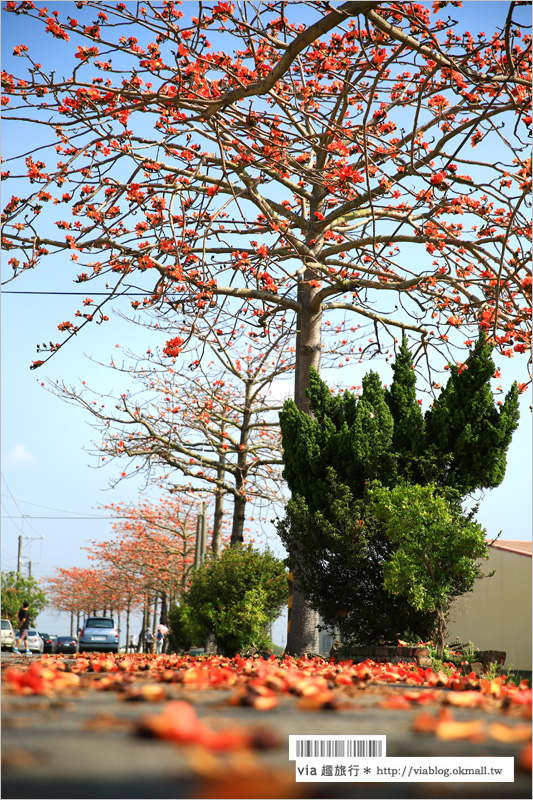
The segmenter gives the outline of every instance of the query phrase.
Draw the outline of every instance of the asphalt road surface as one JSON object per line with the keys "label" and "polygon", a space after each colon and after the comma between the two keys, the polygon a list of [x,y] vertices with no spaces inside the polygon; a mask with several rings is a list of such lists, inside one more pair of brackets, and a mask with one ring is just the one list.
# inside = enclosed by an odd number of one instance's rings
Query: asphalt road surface
{"label": "asphalt road surface", "polygon": [[[515,715],[491,707],[453,708],[453,721],[473,724],[474,733],[464,738],[438,738],[433,732],[417,733],[415,721],[422,713],[434,718],[443,713],[445,689],[437,689],[438,701],[406,708],[398,698],[408,689],[412,693],[428,691],[423,687],[367,682],[363,688],[343,687],[335,707],[306,710],[302,697],[286,694],[277,699],[275,707],[265,710],[232,703],[236,687],[203,688],[159,680],[149,671],[132,672],[119,687],[113,675],[81,674],[79,683],[38,694],[20,694],[5,676],[10,665],[25,669],[40,658],[25,659],[2,653],[2,798],[207,798],[216,797],[287,798],[531,798],[531,772],[520,766],[518,757],[525,741],[499,741],[486,734],[493,723],[502,724],[505,730],[524,729],[524,710]],[[407,757],[511,756],[515,758],[514,782],[423,782],[295,782],[295,762],[288,759],[288,735],[386,735],[387,757]],[[153,726],[171,702],[178,700],[189,702],[204,725],[216,731],[239,730],[253,731],[253,747],[224,751],[156,738]],[[63,659],[68,666],[74,659]]]}

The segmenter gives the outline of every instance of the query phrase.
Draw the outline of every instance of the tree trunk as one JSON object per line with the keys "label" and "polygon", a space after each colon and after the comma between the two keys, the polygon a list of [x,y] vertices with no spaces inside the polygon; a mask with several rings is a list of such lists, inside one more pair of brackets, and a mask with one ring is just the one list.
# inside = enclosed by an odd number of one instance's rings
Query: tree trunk
{"label": "tree trunk", "polygon": [[[212,543],[211,547],[215,558],[217,558],[220,552],[223,515],[223,509],[224,493],[221,486],[217,486],[215,498],[215,504]],[[220,452],[217,473],[217,479],[222,482],[225,476],[225,468],[226,460],[224,452]],[[223,437],[225,425],[222,423],[221,432],[221,444],[225,443]]]}
{"label": "tree trunk", "polygon": [[126,621],[126,652],[130,652],[130,624],[131,604],[131,600],[129,597],[127,602]]}
{"label": "tree trunk", "polygon": [[244,493],[243,481],[241,475],[236,475],[236,487],[237,491],[234,498],[234,507],[232,529],[230,544],[234,546],[243,542],[243,536],[245,517],[246,497]]}
{"label": "tree trunk", "polygon": [[[309,399],[306,393],[309,383],[309,373],[311,366],[320,372],[322,314],[321,310],[313,311],[311,307],[312,301],[319,288],[310,286],[308,281],[318,279],[315,271],[307,269],[304,275],[304,280],[299,284],[298,297],[302,310],[298,313],[296,346],[295,391],[294,400],[299,410],[309,413]],[[319,641],[318,632],[319,616],[317,612],[308,607],[304,596],[299,589],[298,578],[298,560],[293,564],[292,601],[290,623],[287,633],[286,652],[291,655],[301,655],[307,652],[319,653]]]}
{"label": "tree trunk", "polygon": [[145,594],[144,601],[143,612],[142,625],[139,637],[137,648],[137,652],[144,652],[144,635],[149,626],[149,621],[148,598]]}
{"label": "tree trunk", "polygon": [[153,623],[152,621],[152,635],[151,654],[155,653],[156,645],[157,618],[158,598],[158,594],[156,591],[154,594]]}
{"label": "tree trunk", "polygon": [[251,419],[251,406],[252,382],[247,382],[239,445],[239,450],[235,475],[235,490],[234,509],[231,538],[231,546],[242,543],[245,519],[246,497],[247,458],[247,444]]}
{"label": "tree trunk", "polygon": [[218,653],[218,649],[216,639],[212,632],[209,632],[206,634],[204,646],[204,651],[206,655],[215,655]]}
{"label": "tree trunk", "polygon": [[446,619],[445,614],[442,608],[438,606],[437,611],[438,626],[436,638],[437,652],[437,657],[441,660],[443,657],[444,649],[446,641],[447,629]]}
{"label": "tree trunk", "polygon": [[168,626],[168,610],[167,597],[166,592],[162,592],[161,605],[160,614],[160,618],[159,620],[162,625]]}

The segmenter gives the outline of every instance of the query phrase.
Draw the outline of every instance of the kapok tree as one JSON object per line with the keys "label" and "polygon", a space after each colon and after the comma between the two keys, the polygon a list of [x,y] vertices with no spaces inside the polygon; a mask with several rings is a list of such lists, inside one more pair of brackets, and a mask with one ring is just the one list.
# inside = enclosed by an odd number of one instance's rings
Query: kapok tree
{"label": "kapok tree", "polygon": [[278,414],[283,405],[269,397],[272,382],[287,375],[294,366],[294,354],[290,352],[290,332],[283,331],[272,341],[243,334],[244,325],[230,326],[226,337],[220,327],[204,335],[197,330],[198,346],[184,355],[177,344],[187,332],[182,327],[161,329],[161,323],[157,322],[157,332],[169,337],[161,350],[151,348],[147,357],[131,356],[133,366],[119,368],[113,360],[111,367],[133,383],[127,390],[105,399],[82,386],[80,390],[60,382],[50,383],[53,392],[89,412],[104,437],[96,446],[106,460],[118,459],[129,464],[122,467],[121,478],[144,473],[148,481],[159,483],[172,492],[213,494],[215,498],[212,547],[217,554],[221,548],[224,498],[228,495],[233,498],[231,544],[243,541],[247,505],[251,503],[262,516],[271,504],[282,499],[281,456]]}
{"label": "kapok tree", "polygon": [[56,568],[55,573],[46,579],[46,587],[51,606],[59,611],[68,612],[71,616],[71,635],[74,635],[74,619],[76,618],[76,627],[79,627],[81,615],[87,616],[99,612],[119,613],[126,608],[121,584],[116,580],[116,576],[112,570],[104,570],[97,568],[73,568]]}
{"label": "kapok tree", "polygon": [[163,496],[156,504],[148,500],[141,500],[135,504],[112,504],[106,507],[116,515],[117,521],[112,523],[113,539],[106,541],[93,541],[88,548],[89,558],[97,563],[102,571],[110,570],[122,577],[128,618],[128,641],[129,637],[129,613],[133,608],[143,606],[143,634],[152,606],[154,613],[154,628],[158,606],[160,615],[170,607],[171,602],[178,599],[187,586],[193,570],[198,511],[198,500],[194,497],[180,496]]}
{"label": "kapok tree", "polygon": [[[464,31],[462,10],[451,20],[447,3],[346,2],[333,8],[325,3],[273,3],[257,8],[225,2],[184,12],[171,0],[156,8],[89,2],[51,13],[27,0],[7,3],[6,10],[18,16],[16,54],[28,62],[23,74],[3,73],[5,120],[39,130],[40,152],[9,153],[4,178],[13,184],[5,209],[3,240],[15,276],[37,267],[48,258],[74,260],[76,281],[92,285],[81,307],[57,326],[65,337],[44,347],[35,368],[91,323],[106,320],[105,303],[134,283],[146,290],[145,303],[195,319],[222,304],[266,334],[288,310],[297,313],[295,402],[307,412],[308,368],[320,369],[321,337],[326,318],[342,310],[373,322],[375,352],[388,348],[399,329],[418,337],[420,357],[442,349],[481,326],[505,356],[529,350],[531,277],[527,269],[530,177],[528,135],[530,124],[530,37],[519,28],[525,11],[513,1],[482,20],[484,31]],[[296,586],[288,651],[316,650],[316,617],[309,613]],[[53,59],[61,47],[61,78],[54,64],[37,63],[24,40],[26,31],[38,25],[54,39]],[[58,206],[54,235],[47,203]]]}
{"label": "kapok tree", "polygon": [[[133,383],[126,391],[104,396],[88,387],[83,380],[79,389],[62,381],[48,382],[50,390],[65,400],[83,408],[96,421],[94,425],[102,434],[102,442],[93,442],[107,464],[112,460],[128,461],[113,484],[133,475],[145,474],[147,482],[156,482],[172,492],[195,492],[213,494],[215,498],[212,540],[213,553],[220,552],[225,498],[228,494],[233,500],[231,544],[243,542],[246,510],[249,504],[264,522],[271,506],[283,500],[282,462],[278,414],[283,405],[270,395],[275,381],[291,379],[295,364],[292,319],[285,320],[267,339],[226,314],[218,312],[215,327],[205,325],[201,319],[196,321],[193,342],[186,342],[191,333],[186,325],[170,322],[154,310],[143,318],[132,320],[148,329],[156,340],[166,339],[163,347],[150,347],[143,357],[125,348],[126,362],[113,358],[108,366],[116,373],[121,373]],[[364,359],[367,333],[342,321],[336,325],[322,354],[326,364],[345,365],[351,361]],[[176,471],[189,482],[177,483]]]}

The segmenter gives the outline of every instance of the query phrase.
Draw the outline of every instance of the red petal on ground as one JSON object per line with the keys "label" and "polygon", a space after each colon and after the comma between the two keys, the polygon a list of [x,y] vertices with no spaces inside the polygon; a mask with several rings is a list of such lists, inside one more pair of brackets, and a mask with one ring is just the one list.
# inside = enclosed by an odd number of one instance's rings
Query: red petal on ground
{"label": "red petal on ground", "polygon": [[472,708],[484,705],[486,700],[486,699],[480,692],[470,691],[456,692],[452,691],[447,694],[444,699],[444,702],[452,706]]}
{"label": "red petal on ground", "polygon": [[436,730],[439,723],[438,719],[429,713],[424,711],[416,715],[412,725],[412,730],[418,733],[435,733]]}
{"label": "red petal on ground", "polygon": [[380,707],[390,709],[403,710],[407,710],[412,708],[411,702],[403,695],[398,695],[390,698],[377,704]]}
{"label": "red petal on ground", "polygon": [[491,738],[501,742],[526,742],[531,740],[532,736],[532,731],[531,726],[522,724],[511,726],[503,723],[493,722],[489,726],[488,731]]}
{"label": "red petal on ground", "polygon": [[471,721],[440,721],[437,726],[436,731],[436,736],[442,740],[453,740],[466,739],[471,741],[480,742],[485,740],[484,727],[484,720],[473,720]]}
{"label": "red petal on ground", "polygon": [[331,710],[337,707],[337,702],[335,697],[330,690],[326,689],[326,690],[315,692],[311,694],[304,695],[300,697],[297,703],[297,709],[309,711],[327,709]]}

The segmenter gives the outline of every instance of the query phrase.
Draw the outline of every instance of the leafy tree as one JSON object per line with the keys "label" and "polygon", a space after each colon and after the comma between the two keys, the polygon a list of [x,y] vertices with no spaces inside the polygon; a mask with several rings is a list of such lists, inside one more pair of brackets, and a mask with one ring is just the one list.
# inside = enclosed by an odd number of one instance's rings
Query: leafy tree
{"label": "leafy tree", "polygon": [[328,502],[320,509],[313,511],[304,498],[297,495],[287,503],[285,518],[278,521],[277,529],[281,539],[294,558],[298,558],[301,570],[301,584],[309,603],[321,616],[328,627],[334,627],[349,640],[359,644],[395,643],[405,630],[414,630],[425,638],[431,638],[435,627],[432,615],[409,605],[404,598],[391,595],[384,587],[384,564],[392,557],[395,547],[385,536],[381,527],[371,515],[363,499],[354,499],[349,489],[337,482],[334,470],[329,468],[324,484],[328,489]]}
{"label": "leafy tree", "polygon": [[394,430],[392,440],[392,447],[397,456],[397,466],[399,474],[412,481],[419,479],[421,468],[420,460],[421,454],[425,452],[424,438],[425,430],[425,423],[420,404],[416,396],[416,376],[413,358],[408,346],[407,337],[404,336],[392,368],[393,378],[390,388],[386,391],[385,398],[392,416]]}
{"label": "leafy tree", "polygon": [[179,604],[175,602],[170,607],[168,619],[169,631],[169,643],[171,651],[177,651],[188,650],[194,646],[203,646],[206,639],[204,628],[198,623],[190,606],[183,602]]}
{"label": "leafy tree", "polygon": [[489,383],[490,379],[499,375],[491,355],[492,348],[487,342],[485,335],[481,334],[476,346],[463,365],[449,365],[450,377],[445,387],[425,416],[426,434],[422,440],[424,448],[435,458],[436,482],[441,485],[455,487],[463,496],[479,488],[494,488],[504,480],[506,466],[506,454],[519,419],[518,384],[514,383],[503,401],[496,405]]}
{"label": "leafy tree", "polygon": [[472,519],[473,513],[466,515],[461,511],[460,498],[457,494],[443,496],[432,483],[425,486],[400,484],[391,489],[376,485],[369,488],[367,513],[380,523],[383,533],[394,548],[383,567],[384,587],[392,595],[405,598],[413,609],[436,616],[436,641],[438,658],[442,658],[446,637],[446,618],[450,605],[456,597],[472,590],[475,579],[484,577],[477,559],[488,558],[488,550],[485,538],[486,531]]}
{"label": "leafy tree", "polygon": [[262,553],[253,549],[251,545],[235,545],[224,550],[218,559],[209,558],[195,573],[190,588],[181,598],[179,612],[174,611],[171,617],[174,640],[185,646],[195,641],[203,641],[208,633],[213,633],[220,651],[229,656],[252,647],[262,648],[270,645],[268,627],[279,615],[288,598],[288,573],[283,563],[268,552]]}
{"label": "leafy tree", "polygon": [[311,511],[327,507],[329,486],[326,476],[328,467],[333,468],[339,481],[349,487],[354,499],[363,498],[368,481],[377,480],[391,488],[399,480],[423,483],[430,481],[456,489],[464,495],[478,488],[492,488],[500,484],[505,474],[506,454],[519,418],[518,388],[515,382],[499,407],[495,402],[489,381],[498,375],[491,354],[492,347],[483,334],[461,367],[450,365],[450,379],[423,418],[416,395],[414,365],[405,338],[393,366],[393,380],[389,389],[385,389],[378,374],[370,371],[363,379],[360,398],[347,391],[334,396],[315,370],[311,370],[308,394],[312,416],[300,412],[292,400],[287,400],[280,416],[285,467],[284,475],[292,492],[305,497]]}
{"label": "leafy tree", "polygon": [[25,577],[13,571],[1,572],[1,594],[2,616],[9,619],[16,630],[18,626],[18,612],[26,600],[29,604],[29,620],[34,624],[39,613],[49,602],[38,580],[33,577]]}
{"label": "leafy tree", "polygon": [[[4,123],[18,126],[10,141],[24,141],[23,125],[39,131],[39,153],[9,152],[2,236],[14,277],[37,268],[46,258],[75,264],[74,280],[92,285],[75,312],[57,323],[62,335],[41,346],[36,368],[90,324],[106,322],[106,304],[133,284],[145,295],[138,308],[158,307],[172,315],[185,314],[191,330],[200,315],[215,327],[220,306],[266,335],[290,311],[297,315],[295,399],[299,411],[308,411],[307,387],[310,366],[320,370],[322,330],[341,310],[376,326],[372,352],[388,351],[397,330],[413,332],[425,352],[446,353],[456,330],[469,334],[481,325],[506,355],[529,351],[531,290],[528,241],[530,180],[530,36],[519,27],[527,12],[517,3],[497,7],[501,18],[482,31],[464,31],[459,9],[450,20],[446,4],[354,2],[266,3],[249,16],[247,4],[222,3],[182,7],[166,0],[158,7],[90,1],[51,15],[30,1],[8,2],[5,13],[17,15],[15,60],[8,57],[3,74]],[[288,650],[296,653],[316,644],[315,616],[309,615],[296,589]],[[56,40],[50,64],[29,51],[38,29]],[[55,68],[61,47],[61,76]]]}
{"label": "leafy tree", "polygon": [[309,392],[310,409],[313,416],[300,412],[292,400],[286,400],[280,418],[285,469],[283,474],[292,493],[306,497],[310,510],[318,510],[327,506],[330,488],[327,472],[329,466],[333,468],[340,482],[349,487],[353,496],[358,500],[363,496],[365,484],[368,480],[379,479],[385,482],[394,481],[396,467],[392,442],[394,425],[379,375],[371,371],[363,379],[360,399],[348,391],[334,397],[315,369],[311,369]]}
{"label": "leafy tree", "polygon": [[325,621],[363,643],[391,638],[408,627],[425,636],[434,626],[433,610],[424,605],[415,607],[425,618],[405,624],[410,613],[400,592],[394,601],[384,599],[385,563],[390,561],[399,546],[397,539],[388,535],[368,504],[368,486],[373,480],[392,490],[397,484],[436,484],[445,498],[451,488],[460,497],[475,489],[499,485],[504,476],[506,452],[518,422],[518,391],[515,383],[498,409],[488,383],[496,374],[486,337],[482,335],[462,369],[452,367],[448,384],[423,418],[416,396],[413,363],[405,340],[393,366],[394,379],[388,391],[382,387],[377,373],[366,374],[360,398],[348,391],[334,396],[316,372],[311,372],[309,395],[312,416],[299,412],[293,401],[287,400],[280,416],[286,477],[294,499],[287,506],[285,519],[277,529],[292,558],[299,557],[303,588],[311,604],[321,613]]}

